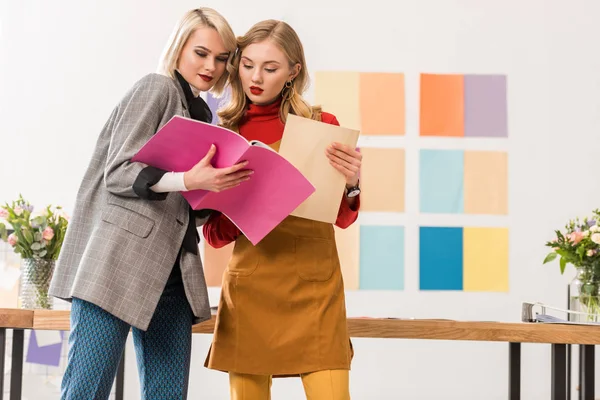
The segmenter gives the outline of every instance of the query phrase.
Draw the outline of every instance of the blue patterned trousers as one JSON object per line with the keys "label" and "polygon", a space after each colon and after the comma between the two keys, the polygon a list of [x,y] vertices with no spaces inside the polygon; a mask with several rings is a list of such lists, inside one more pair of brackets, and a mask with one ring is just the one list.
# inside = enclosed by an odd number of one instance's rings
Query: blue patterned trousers
{"label": "blue patterned trousers", "polygon": [[[61,390],[61,400],[105,400],[109,398],[112,387],[131,326],[95,305],[74,297],[71,308],[71,329],[69,340],[68,364],[63,378]],[[189,372],[191,353],[191,330],[193,322],[193,314],[185,296],[180,294],[170,294],[165,292],[159,302],[147,331],[142,331],[134,327],[132,331],[143,400],[178,400],[187,398]]]}

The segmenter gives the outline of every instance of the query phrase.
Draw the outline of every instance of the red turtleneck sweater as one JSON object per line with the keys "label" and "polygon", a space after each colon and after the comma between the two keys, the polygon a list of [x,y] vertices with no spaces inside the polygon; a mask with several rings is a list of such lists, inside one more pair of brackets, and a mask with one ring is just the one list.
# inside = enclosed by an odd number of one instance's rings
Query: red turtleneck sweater
{"label": "red turtleneck sweater", "polygon": [[[239,129],[240,134],[248,140],[258,140],[277,149],[284,130],[284,125],[279,118],[279,111],[280,101],[263,106],[251,104],[240,124]],[[203,226],[203,234],[208,243],[215,248],[220,248],[236,240],[241,232],[228,218],[220,213],[214,213]],[[360,205],[360,194],[351,208],[347,202],[345,196],[343,196],[335,225],[344,229],[350,226],[357,218]],[[339,123],[334,115],[322,112],[322,122],[339,125]]]}

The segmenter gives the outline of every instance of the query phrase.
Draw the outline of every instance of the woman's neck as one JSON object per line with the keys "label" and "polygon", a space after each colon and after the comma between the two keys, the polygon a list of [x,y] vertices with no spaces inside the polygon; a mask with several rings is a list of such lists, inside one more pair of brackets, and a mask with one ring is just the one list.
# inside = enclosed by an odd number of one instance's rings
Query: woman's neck
{"label": "woman's neck", "polygon": [[199,96],[201,91],[200,90],[196,88],[192,85],[188,83],[191,89],[194,96],[194,97],[198,97]]}

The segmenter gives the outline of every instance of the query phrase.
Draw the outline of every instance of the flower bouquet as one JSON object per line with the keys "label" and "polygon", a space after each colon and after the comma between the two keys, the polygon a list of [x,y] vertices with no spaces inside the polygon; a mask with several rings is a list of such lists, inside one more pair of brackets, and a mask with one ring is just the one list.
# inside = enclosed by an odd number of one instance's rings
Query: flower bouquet
{"label": "flower bouquet", "polygon": [[60,207],[48,206],[40,212],[34,214],[34,207],[20,196],[18,200],[13,201],[11,205],[7,203],[0,207],[0,238],[11,246],[15,252],[21,256],[21,280],[19,292],[20,308],[41,308],[48,309],[52,308],[52,300],[48,295],[48,290],[56,259],[58,258],[68,224],[68,219]]}
{"label": "flower bouquet", "polygon": [[564,231],[556,230],[556,238],[545,244],[553,250],[545,257],[543,264],[559,259],[560,274],[564,274],[567,264],[573,265],[577,273],[570,286],[570,310],[585,314],[576,314],[575,320],[600,322],[600,210],[595,209],[591,217],[581,219],[577,218],[569,221],[565,226]]}

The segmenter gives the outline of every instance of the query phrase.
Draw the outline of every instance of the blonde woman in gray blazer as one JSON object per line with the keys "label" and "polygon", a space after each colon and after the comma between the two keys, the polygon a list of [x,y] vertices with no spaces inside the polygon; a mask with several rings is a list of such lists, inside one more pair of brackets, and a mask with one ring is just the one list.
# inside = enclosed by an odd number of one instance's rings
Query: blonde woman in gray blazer
{"label": "blonde woman in gray blazer", "polygon": [[235,36],[227,21],[217,12],[207,7],[187,12],[177,25],[165,49],[158,73],[149,74],[134,84],[115,108],[100,134],[77,195],[75,208],[51,284],[51,295],[71,302],[71,326],[68,363],[62,384],[62,400],[108,399],[129,331],[133,332],[143,399],[186,399],[191,351],[191,324],[211,318],[208,297],[198,246],[197,224],[203,224],[210,211],[193,211],[179,191],[199,189],[219,191],[234,187],[250,177],[243,164],[223,169],[212,168],[210,161],[215,148],[186,173],[171,173],[129,160],[172,116],[179,115],[208,122],[212,120],[211,111],[198,93],[210,90],[218,96],[229,81],[228,61],[236,49]]}

